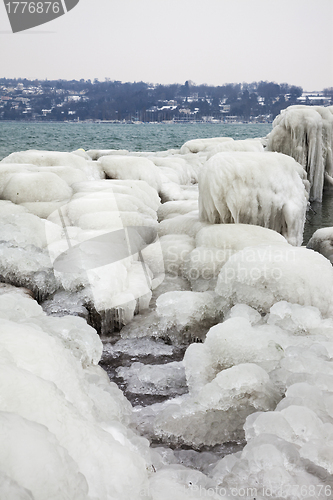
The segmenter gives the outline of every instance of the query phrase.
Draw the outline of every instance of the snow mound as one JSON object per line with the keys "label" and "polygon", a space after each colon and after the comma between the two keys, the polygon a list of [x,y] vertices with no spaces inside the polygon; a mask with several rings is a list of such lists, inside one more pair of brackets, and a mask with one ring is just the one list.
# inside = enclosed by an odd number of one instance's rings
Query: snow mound
{"label": "snow mound", "polygon": [[239,153],[218,153],[208,160],[200,175],[199,182],[199,215],[201,221],[213,223],[236,223],[253,224],[272,229],[280,233],[292,244],[301,246],[307,203],[307,184],[305,170],[290,157],[276,153]]}

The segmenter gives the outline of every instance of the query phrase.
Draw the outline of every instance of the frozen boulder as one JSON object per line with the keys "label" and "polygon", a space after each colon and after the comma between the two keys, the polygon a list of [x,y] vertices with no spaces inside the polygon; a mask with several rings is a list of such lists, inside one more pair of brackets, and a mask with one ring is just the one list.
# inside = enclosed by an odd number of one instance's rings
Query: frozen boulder
{"label": "frozen boulder", "polygon": [[12,201],[13,203],[20,204],[27,202],[54,202],[67,200],[72,196],[72,191],[62,179],[54,173],[49,172],[31,173],[23,173],[13,174],[4,188],[2,195],[3,199]]}
{"label": "frozen boulder", "polygon": [[195,238],[196,248],[191,251],[188,255],[184,254],[184,262],[182,268],[183,274],[191,283],[193,290],[200,291],[207,289],[214,289],[216,285],[216,279],[222,267],[233,254],[248,246],[260,244],[288,244],[283,236],[272,230],[258,226],[247,224],[208,224],[198,231]]}
{"label": "frozen boulder", "polygon": [[199,177],[199,217],[202,222],[219,223],[240,223],[257,225],[272,229],[282,234],[292,245],[301,245],[308,197],[307,188],[306,173],[300,165],[288,156],[274,153],[218,153],[208,160]]}
{"label": "frozen boulder", "polygon": [[313,306],[318,308],[324,317],[331,316],[333,309],[332,295],[333,281],[333,271],[330,262],[320,254],[303,247],[293,247],[289,245],[263,245],[255,247],[248,247],[233,255],[222,268],[217,281],[216,292],[233,305],[237,303],[244,303],[262,312],[267,312],[276,302],[285,301],[306,306]]}

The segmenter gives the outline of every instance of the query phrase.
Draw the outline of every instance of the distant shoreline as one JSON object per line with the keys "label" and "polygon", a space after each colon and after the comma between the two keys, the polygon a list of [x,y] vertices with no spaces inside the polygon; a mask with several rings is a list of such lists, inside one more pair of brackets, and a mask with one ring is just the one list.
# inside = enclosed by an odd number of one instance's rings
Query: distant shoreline
{"label": "distant shoreline", "polygon": [[10,123],[41,124],[60,124],[64,123],[68,124],[106,124],[129,125],[181,125],[185,124],[187,125],[191,124],[218,125],[245,125],[252,124],[259,125],[264,124],[262,125],[272,124],[274,121],[233,121],[229,122],[219,121],[189,121],[185,120],[181,121],[172,121],[150,122],[121,121],[104,120],[67,120],[62,121],[46,120],[0,120],[0,124]]}

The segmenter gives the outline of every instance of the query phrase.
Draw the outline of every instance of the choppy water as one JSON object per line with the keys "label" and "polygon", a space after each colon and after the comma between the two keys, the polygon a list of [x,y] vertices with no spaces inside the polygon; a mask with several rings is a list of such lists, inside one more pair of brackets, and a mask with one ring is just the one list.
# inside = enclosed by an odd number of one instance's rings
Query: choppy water
{"label": "choppy water", "polygon": [[[178,148],[188,140],[198,138],[203,138],[223,136],[241,139],[260,137],[265,137],[272,129],[272,124],[247,124],[243,123],[227,124],[205,124],[199,123],[177,124],[139,124],[85,123],[52,123],[0,122],[0,160],[14,151],[23,151],[29,149],[40,149],[60,151],[72,151],[80,148],[87,149],[126,149],[130,151],[159,151],[169,149]],[[304,235],[304,243],[305,245],[315,230],[321,227],[333,226],[333,191],[327,191],[324,195],[322,204],[318,203],[312,204],[312,210],[308,211]]]}
{"label": "choppy water", "polygon": [[0,159],[15,151],[21,151],[29,149],[42,149],[60,151],[72,151],[80,148],[87,149],[126,149],[130,151],[158,151],[180,147],[185,142],[190,139],[223,136],[241,139],[266,136],[272,129],[272,124],[203,124],[199,123],[179,124],[139,124],[83,123],[46,123],[0,122]]}

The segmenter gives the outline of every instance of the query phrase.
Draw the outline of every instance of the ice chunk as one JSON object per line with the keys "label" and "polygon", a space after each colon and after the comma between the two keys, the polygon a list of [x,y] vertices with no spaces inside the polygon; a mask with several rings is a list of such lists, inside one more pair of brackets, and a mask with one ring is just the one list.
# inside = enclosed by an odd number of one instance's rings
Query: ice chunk
{"label": "ice chunk", "polygon": [[279,399],[278,395],[270,381],[267,373],[257,365],[248,363],[236,366],[219,372],[213,381],[205,385],[195,397],[182,396],[176,400],[164,404],[164,408],[156,409],[157,413],[154,429],[155,433],[168,442],[184,443],[198,449],[204,445],[213,446],[220,443],[243,438],[243,425],[247,416],[257,410],[267,411],[273,409]]}
{"label": "ice chunk", "polygon": [[79,168],[84,169],[86,165],[86,161],[82,158],[77,155],[70,153],[64,152],[50,151],[30,150],[25,151],[17,152],[11,154],[2,160],[1,163],[22,164],[32,164],[38,166],[63,166],[68,167]]}
{"label": "ice chunk", "polygon": [[[333,439],[327,439],[327,437],[324,439],[312,440],[311,442],[307,443],[301,448],[300,453],[301,457],[306,459],[314,463],[318,466],[324,469],[331,475],[333,474]],[[330,494],[331,490],[328,486],[325,493]]]}
{"label": "ice chunk", "polygon": [[269,316],[267,320],[268,324],[280,326],[279,327],[298,335],[308,335],[313,329],[316,333],[316,329],[323,328],[326,322],[322,320],[320,312],[318,308],[309,306],[305,307],[298,304],[294,304],[284,301],[277,302],[271,307]]}
{"label": "ice chunk", "polygon": [[289,442],[294,442],[296,438],[294,431],[282,413],[277,411],[273,412],[257,412],[249,416],[246,420],[244,427],[246,440],[249,441],[257,436],[268,434],[275,435]]}
{"label": "ice chunk", "polygon": [[258,226],[249,224],[207,224],[197,233],[195,239],[197,247],[211,247],[219,249],[238,251],[248,246],[253,246],[261,244],[281,244],[286,243],[285,238],[281,235],[272,230]]}
{"label": "ice chunk", "polygon": [[317,230],[312,236],[307,245],[307,248],[314,250],[320,253],[326,257],[333,264],[333,227],[328,227],[326,228],[322,228]]}
{"label": "ice chunk", "polygon": [[243,318],[235,317],[212,327],[207,334],[204,344],[198,345],[193,344],[188,347],[184,357],[184,361],[188,383],[192,391],[197,392],[203,385],[212,381],[220,371],[242,363],[256,363],[267,370],[271,371],[276,367],[283,356],[283,349],[279,343],[283,338],[282,334],[278,338],[277,331],[261,330],[257,327],[252,327],[247,319]]}
{"label": "ice chunk", "polygon": [[238,303],[244,303],[262,312],[267,312],[277,302],[283,300],[301,305],[317,307],[325,317],[331,314],[333,304],[331,298],[331,292],[333,284],[333,274],[332,267],[329,261],[319,254],[305,248],[292,247],[288,245],[275,245],[269,246],[264,245],[255,247],[248,247],[232,256],[223,267],[219,275],[216,290],[219,295],[230,301],[231,305]]}
{"label": "ice chunk", "polygon": [[26,249],[14,246],[10,242],[0,244],[0,271],[3,281],[18,286],[22,286],[28,288],[34,293],[35,297],[42,301],[57,290],[60,286],[60,282],[54,275],[53,269],[47,252],[36,247],[32,246],[26,248]]}
{"label": "ice chunk", "polygon": [[42,220],[38,217],[32,214],[23,212],[8,214],[1,214],[0,217],[1,224],[0,229],[0,240],[12,243],[19,247],[25,248],[32,245],[36,247],[43,248],[54,241],[61,239],[62,233],[61,229],[59,226],[48,221]]}
{"label": "ice chunk", "polygon": [[308,197],[306,188],[307,184],[305,170],[290,157],[275,153],[236,153],[219,153],[215,155],[208,161],[199,178],[199,215],[201,221],[213,223],[240,223],[257,225],[272,229],[282,234],[292,245],[301,245]]}
{"label": "ice chunk", "polygon": [[220,303],[219,299],[214,292],[173,291],[160,295],[156,302],[157,306],[156,310],[157,314],[160,318],[160,325],[166,332],[170,330],[169,335],[176,329],[175,333],[181,334],[182,332],[191,331],[191,328],[200,323],[205,323],[210,324],[219,318],[220,314]]}
{"label": "ice chunk", "polygon": [[197,201],[199,196],[198,185],[191,186],[187,185],[182,186],[175,182],[171,181],[167,182],[163,181],[160,193],[162,203],[165,203],[169,201],[189,200],[193,200]]}
{"label": "ice chunk", "polygon": [[292,428],[296,438],[295,440],[299,445],[314,439],[324,440],[326,435],[324,426],[322,422],[315,413],[314,411],[304,406],[292,405],[279,411]]}
{"label": "ice chunk", "polygon": [[91,149],[86,152],[89,157],[93,160],[97,160],[101,157],[103,156],[114,155],[128,155],[130,151],[123,149]]}
{"label": "ice chunk", "polygon": [[260,322],[261,320],[261,315],[256,310],[245,304],[236,304],[235,306],[230,309],[225,317],[225,320],[230,318],[237,317],[242,317],[246,319],[250,322],[252,326]]}
{"label": "ice chunk", "polygon": [[[12,470],[15,462],[17,475],[12,478],[21,484],[27,466],[18,467],[17,454],[21,454],[22,459],[33,467],[29,472],[32,481],[44,489],[38,499],[52,498],[53,477],[60,492],[57,498],[75,498],[81,488],[75,474],[86,484],[86,479],[92,497],[104,499],[111,497],[133,498],[133,493],[144,487],[147,480],[144,461],[137,452],[140,447],[144,454],[145,444],[121,424],[119,420],[126,421],[127,403],[119,398],[119,390],[107,384],[101,368],[89,366],[84,372],[79,363],[57,338],[53,338],[41,329],[49,329],[51,323],[45,324],[42,318],[32,311],[30,323],[16,324],[6,320],[2,320],[3,331],[0,337],[2,350],[0,373],[1,411],[18,414],[20,432],[11,421],[8,426],[14,431],[6,432],[8,443],[2,445],[0,456],[1,466],[5,462]],[[30,451],[38,446],[38,459],[53,463],[58,475],[49,478],[45,473],[45,468],[36,463]],[[131,470],[132,482],[130,486],[121,476],[121,470]],[[34,433],[34,421],[43,429],[40,441]],[[63,478],[63,468],[57,465],[57,456],[59,452],[66,472]],[[72,486],[67,486],[68,496],[61,490],[63,481],[68,481]],[[26,455],[22,453],[22,446],[29,450],[30,461],[26,461]],[[21,417],[30,421],[29,427],[25,430]],[[94,456],[95,467],[91,466],[90,456]],[[13,463],[7,460],[11,449]],[[1,429],[5,428],[5,422],[1,418]],[[15,448],[21,442],[16,455]],[[31,302],[27,297],[25,306]],[[30,440],[35,442],[35,446],[30,445]],[[30,472],[36,467],[35,475]],[[49,318],[49,322],[54,322],[54,318]],[[0,467],[7,473],[6,467]]]}
{"label": "ice chunk", "polygon": [[122,339],[114,344],[104,344],[104,356],[110,357],[112,358],[121,356],[123,354],[132,358],[139,357],[151,356],[155,358],[162,356],[172,356],[174,349],[171,345],[167,345],[161,341],[157,341],[143,337],[145,338],[126,339]]}
{"label": "ice chunk", "polygon": [[147,394],[170,395],[182,394],[188,391],[187,390],[184,367],[182,362],[172,362],[160,365],[146,365],[139,362],[135,362],[129,367],[118,367],[117,372],[118,376],[123,378],[126,382],[127,390],[136,394]]}

